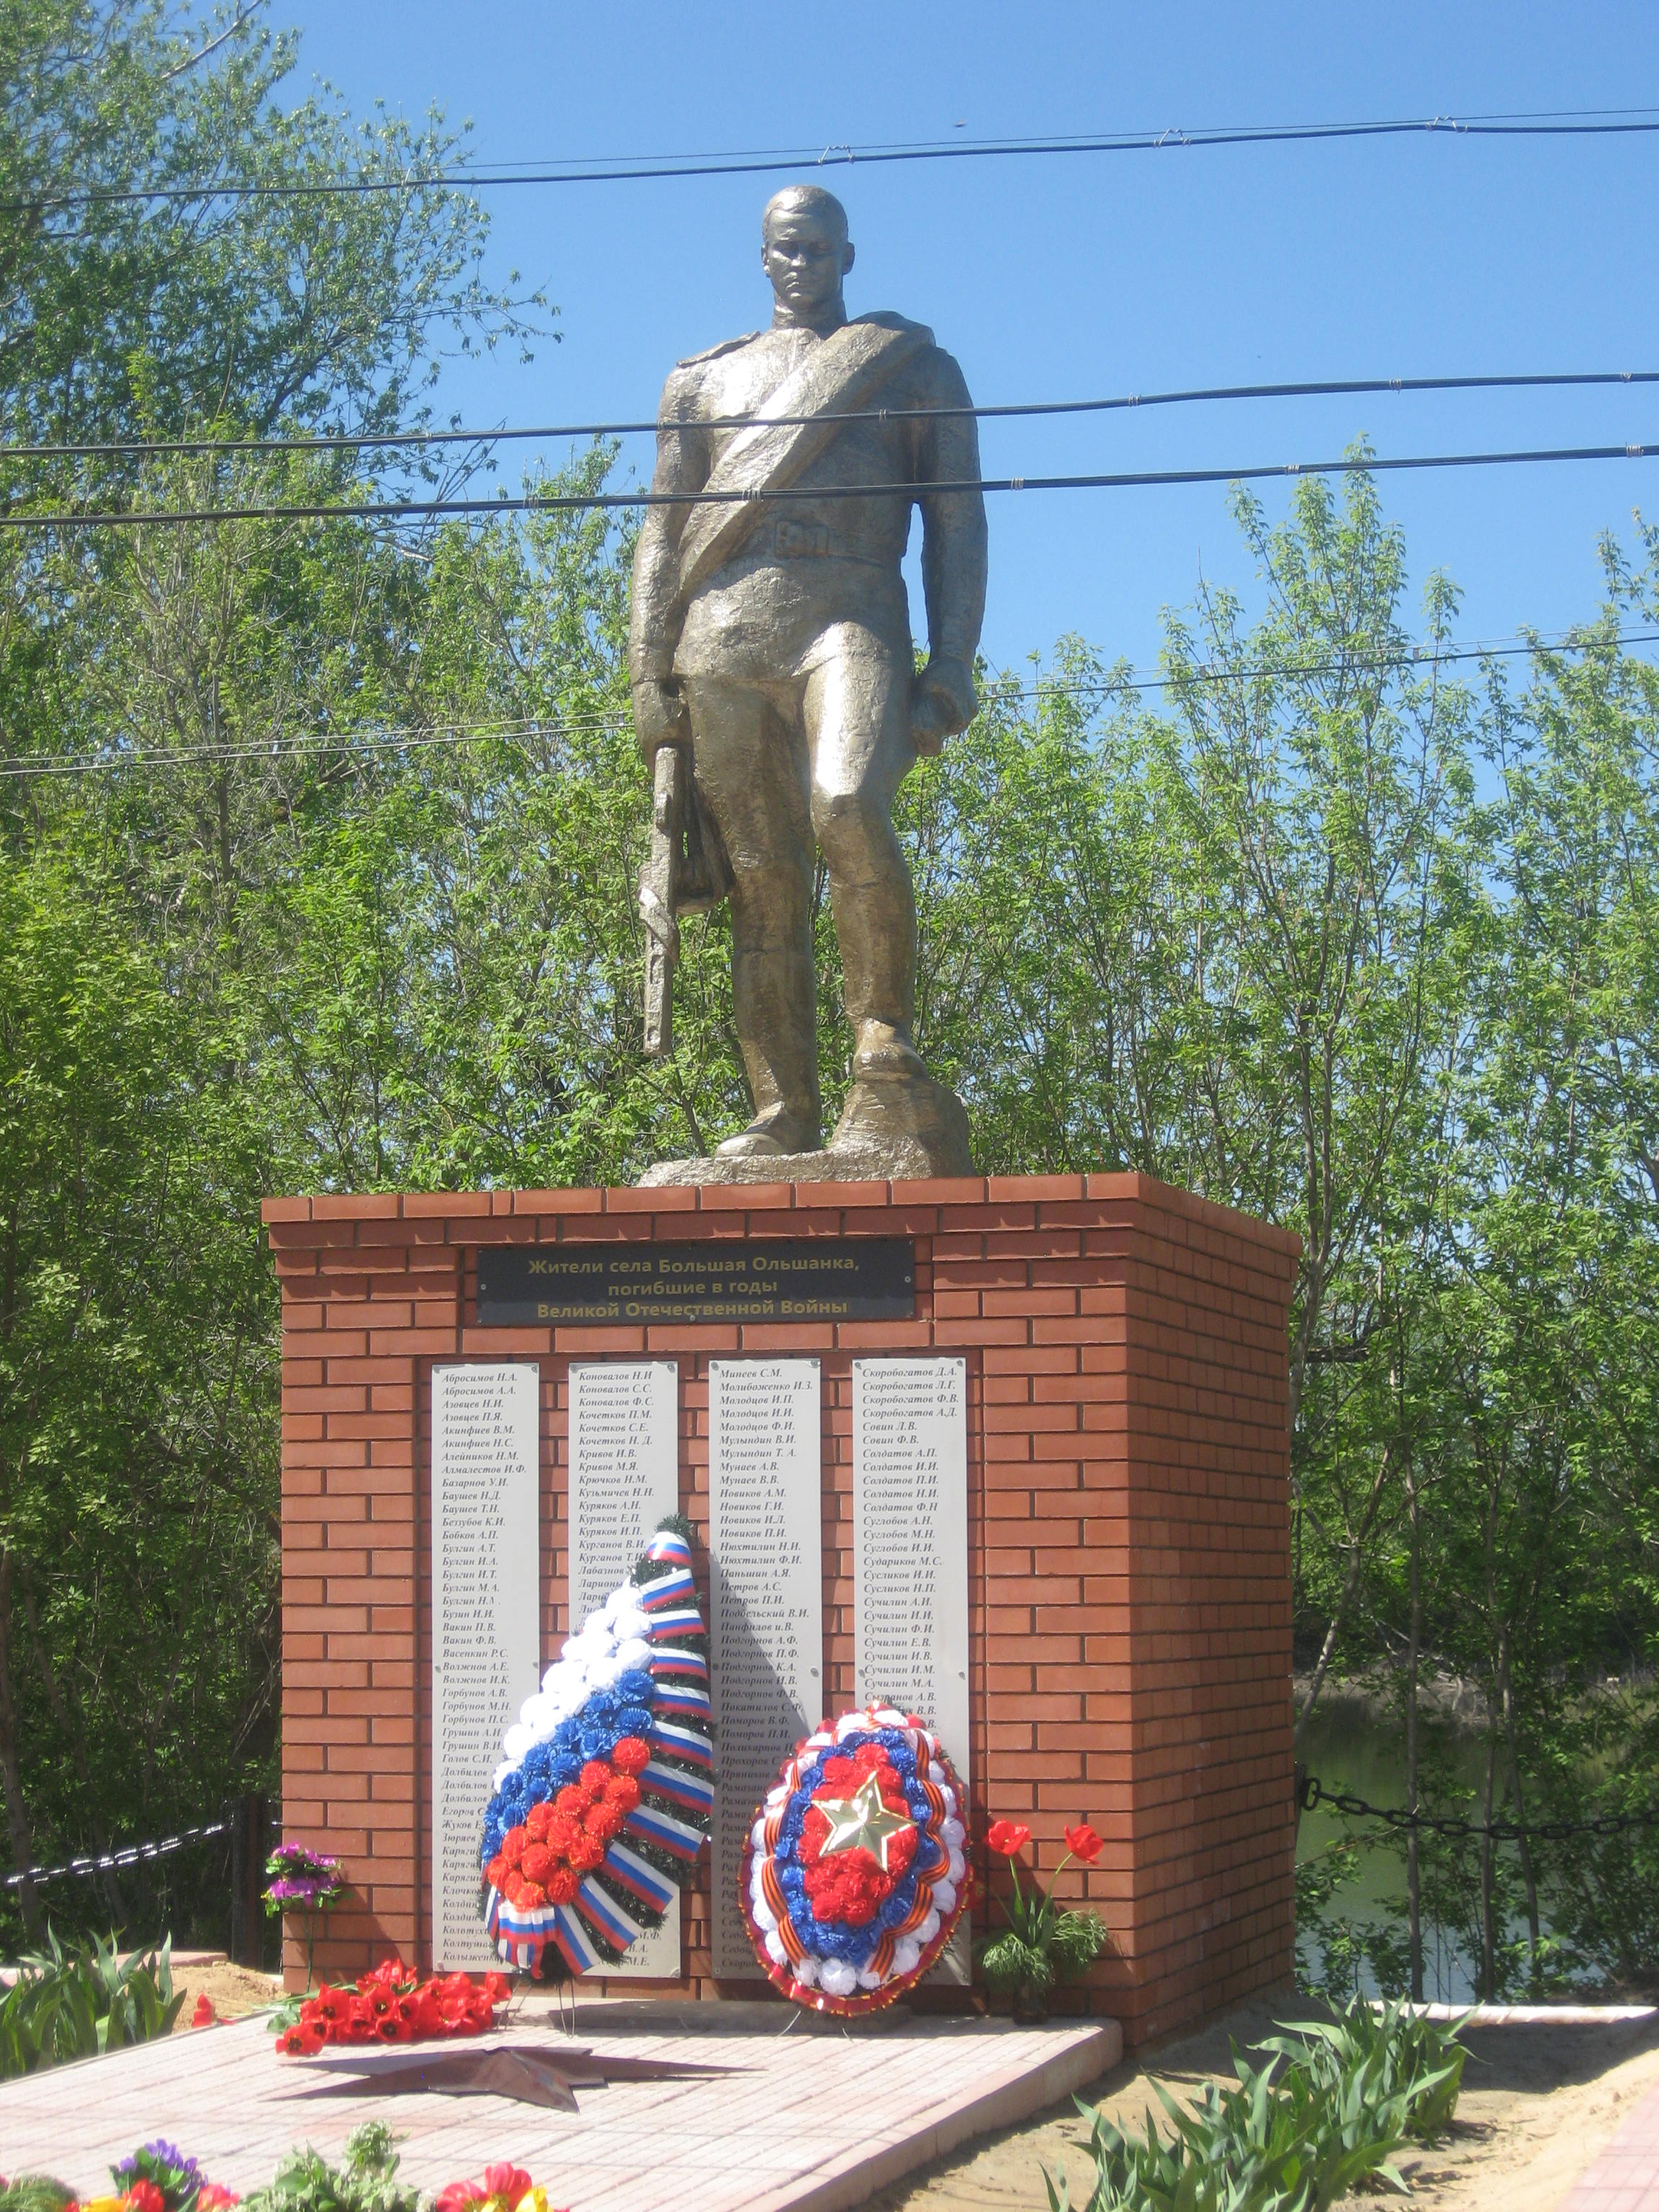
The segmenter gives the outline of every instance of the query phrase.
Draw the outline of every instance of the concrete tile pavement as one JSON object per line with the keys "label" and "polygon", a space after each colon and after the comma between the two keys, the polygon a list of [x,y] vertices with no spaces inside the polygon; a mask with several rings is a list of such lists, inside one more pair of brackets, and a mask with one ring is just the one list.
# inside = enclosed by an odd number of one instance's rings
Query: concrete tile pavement
{"label": "concrete tile pavement", "polygon": [[1603,2150],[1581,2174],[1563,2201],[1559,2212],[1659,2212],[1659,2090],[1653,2090],[1638,2103]]}
{"label": "concrete tile pavement", "polygon": [[[477,2173],[487,2161],[510,2157],[575,2212],[640,2212],[646,2205],[680,2201],[705,2212],[841,2212],[956,2144],[1027,2116],[1099,2078],[1121,2055],[1121,2033],[1109,2020],[1021,2029],[1002,2021],[949,2019],[912,2022],[877,2033],[590,2032],[585,2022],[578,2041],[593,2050],[727,2069],[723,2075],[580,2091],[574,2116],[489,2097],[400,2096],[391,2111],[367,2099],[319,2095],[316,2074],[276,2056],[263,2022],[249,2021],[187,2034],[0,2085],[0,2172],[50,2171],[88,2196],[104,2186],[109,2165],[158,2133],[177,2142],[215,2179],[240,2192],[266,2180],[282,2153],[303,2142],[337,2156],[350,2130],[370,2114],[389,2116],[402,2136],[402,2173],[425,2189]],[[556,2030],[522,2020],[495,2040],[559,2042]]]}

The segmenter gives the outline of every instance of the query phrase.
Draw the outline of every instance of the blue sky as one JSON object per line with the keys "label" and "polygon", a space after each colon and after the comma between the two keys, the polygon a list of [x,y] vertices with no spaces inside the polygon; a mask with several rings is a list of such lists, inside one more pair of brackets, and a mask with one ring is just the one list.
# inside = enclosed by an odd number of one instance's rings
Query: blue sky
{"label": "blue sky", "polygon": [[[1433,137],[1356,143],[836,169],[858,251],[849,308],[890,307],[932,325],[983,403],[1288,380],[1659,367],[1654,215],[1659,138],[1493,142]],[[617,1],[578,8],[544,0],[279,0],[276,17],[302,30],[301,74],[325,76],[352,103],[470,118],[480,163],[939,138],[1283,123],[1395,116],[1659,106],[1659,10],[1650,4],[1442,5],[1026,5]],[[770,306],[758,263],[757,214],[775,180],[753,177],[495,191],[492,265],[545,287],[562,335],[526,367],[507,354],[446,374],[441,411],[519,423],[648,416],[674,358],[763,323]],[[1659,446],[1659,390],[1273,401],[985,428],[988,474],[1224,465],[1331,457],[1362,432],[1384,453],[1614,442]],[[1079,632],[1109,658],[1155,665],[1163,608],[1188,602],[1199,574],[1251,586],[1223,488],[1002,495],[991,503],[992,574],[984,649],[1006,667]],[[1600,532],[1632,533],[1632,506],[1659,514],[1659,461],[1424,475],[1386,483],[1385,499],[1406,530],[1415,588],[1437,566],[1463,588],[1460,634],[1482,640],[1564,628],[1596,609]],[[648,441],[636,440],[623,465],[648,471]]]}

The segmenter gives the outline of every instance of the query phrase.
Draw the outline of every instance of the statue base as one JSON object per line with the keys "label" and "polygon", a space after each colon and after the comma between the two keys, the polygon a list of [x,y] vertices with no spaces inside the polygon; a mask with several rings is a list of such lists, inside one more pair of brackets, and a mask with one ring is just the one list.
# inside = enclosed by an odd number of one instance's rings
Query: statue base
{"label": "statue base", "polygon": [[866,1076],[854,1085],[828,1147],[810,1152],[724,1155],[660,1162],[641,1176],[640,1188],[787,1182],[838,1182],[937,1180],[973,1176],[966,1112],[953,1092],[928,1076],[912,1074]]}
{"label": "statue base", "polygon": [[[1295,1237],[1130,1173],[902,1183],[782,1182],[763,1187],[303,1195],[267,1201],[264,1215],[283,1295],[283,1547],[307,1578],[286,1584],[282,1796],[286,1830],[347,1861],[355,1892],[318,1933],[316,1967],[331,1984],[356,1978],[392,1949],[425,1970],[489,1962],[470,1912],[440,1956],[434,1876],[445,1837],[465,1829],[465,1806],[439,1807],[432,1512],[434,1370],[458,1364],[538,1411],[535,1446],[490,1455],[474,1512],[533,1511],[540,1553],[539,1613],[527,1626],[551,1656],[570,1630],[572,1538],[583,1494],[608,1502],[593,1530],[620,1529],[666,1469],[697,1535],[696,1577],[707,1598],[720,1544],[775,1562],[777,1607],[790,1605],[792,1532],[818,1493],[823,1571],[802,1612],[732,1613],[709,1656],[717,1693],[796,1630],[825,1711],[860,1703],[860,1607],[877,1591],[900,1664],[968,1644],[967,1673],[953,1684],[977,1807],[1019,1811],[1054,1864],[1065,1822],[1091,1818],[1106,1839],[1087,1876],[1090,1900],[1110,1914],[1114,1943],[1072,2001],[1121,2015],[1130,2045],[1152,2042],[1291,1972],[1293,1827],[1287,1318],[1299,1250]],[[649,1256],[702,1237],[741,1255],[805,1237],[826,1244],[907,1239],[915,1261],[910,1317],[480,1323],[477,1283],[486,1250]],[[752,1518],[715,1532],[714,1363],[769,1407],[776,1361],[815,1363],[813,1434],[722,1467],[722,1520],[741,1480],[762,1486]],[[749,1963],[731,1980],[715,1974],[715,1884],[734,1903],[744,1806],[717,1878],[704,1866],[682,1899],[678,1978],[658,1992],[782,2003]],[[781,1686],[770,1704],[743,1688],[723,1717],[723,1763],[775,1730],[756,1766],[768,1785],[798,1726]],[[649,1435],[600,1429],[576,1459],[572,1398],[611,1363],[611,1389],[650,1396]],[[916,1443],[859,1469],[883,1370]],[[479,1682],[511,1630],[485,1605],[460,1632],[456,1663]],[[942,1455],[938,1362],[960,1377],[964,1458]],[[284,1952],[289,1987],[307,1981],[303,1929],[290,1917]],[[363,1691],[368,1607],[385,1688]],[[966,1572],[965,1620],[939,1571]],[[617,1976],[609,1993],[633,1996],[647,1984]],[[361,1708],[393,1703],[395,1726]]]}

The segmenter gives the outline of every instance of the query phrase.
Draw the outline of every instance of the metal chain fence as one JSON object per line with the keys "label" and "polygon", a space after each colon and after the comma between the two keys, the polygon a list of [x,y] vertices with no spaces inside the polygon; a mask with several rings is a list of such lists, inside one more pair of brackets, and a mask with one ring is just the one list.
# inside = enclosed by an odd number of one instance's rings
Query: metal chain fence
{"label": "metal chain fence", "polygon": [[1297,1811],[1308,1813],[1322,1804],[1347,1817],[1378,1819],[1396,1830],[1427,1832],[1453,1838],[1486,1838],[1498,1842],[1516,1842],[1522,1839],[1558,1842],[1579,1835],[1612,1837],[1634,1829],[1659,1824],[1659,1804],[1627,1813],[1605,1815],[1577,1821],[1552,1820],[1523,1825],[1511,1820],[1477,1821],[1455,1816],[1430,1814],[1413,1808],[1377,1807],[1352,1794],[1326,1790],[1317,1776],[1307,1775],[1299,1778]]}
{"label": "metal chain fence", "polygon": [[228,1832],[231,1824],[227,1818],[187,1829],[169,1838],[136,1844],[102,1856],[77,1857],[56,1867],[27,1869],[5,1876],[0,1885],[10,1889],[28,1883],[35,1886],[65,1876],[87,1875],[103,1871],[127,1868],[141,1863],[163,1857],[201,1840]]}

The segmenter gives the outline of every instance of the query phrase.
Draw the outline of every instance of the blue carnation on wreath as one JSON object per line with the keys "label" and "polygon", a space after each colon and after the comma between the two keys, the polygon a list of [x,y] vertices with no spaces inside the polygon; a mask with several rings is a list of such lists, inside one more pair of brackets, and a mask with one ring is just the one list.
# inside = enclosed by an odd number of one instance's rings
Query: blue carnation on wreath
{"label": "blue carnation on wreath", "polygon": [[690,1525],[676,1515],[663,1522],[630,1576],[568,1640],[507,1735],[483,1820],[480,1850],[483,1917],[504,1960],[556,1980],[615,1966],[643,1933],[659,1924],[676,1892],[690,1880],[710,1826],[714,1785],[706,1632],[692,1575]]}

